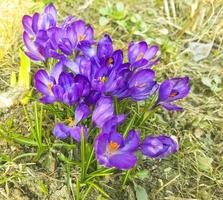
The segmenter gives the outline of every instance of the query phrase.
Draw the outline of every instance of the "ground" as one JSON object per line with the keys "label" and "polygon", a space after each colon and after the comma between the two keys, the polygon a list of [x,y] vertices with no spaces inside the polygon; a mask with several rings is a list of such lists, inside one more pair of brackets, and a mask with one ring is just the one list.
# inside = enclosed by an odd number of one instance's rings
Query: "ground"
{"label": "ground", "polygon": [[[115,1],[91,0],[87,2],[66,0],[55,0],[54,2],[59,11],[59,16],[62,20],[66,15],[71,14],[83,19],[94,26],[96,38],[108,33],[112,36],[115,46],[127,50],[127,44],[131,41],[145,40],[151,44],[155,43],[159,45],[161,49],[160,55],[161,59],[155,69],[160,82],[166,78],[176,76],[189,76],[191,81],[191,91],[189,96],[180,102],[185,111],[178,113],[169,113],[161,109],[153,117],[140,127],[135,127],[141,130],[142,134],[155,134],[166,133],[176,136],[179,142],[180,148],[178,153],[163,160],[155,160],[143,159],[134,180],[130,180],[124,190],[120,190],[120,173],[101,179],[101,184],[110,186],[102,188],[110,195],[110,198],[119,200],[126,199],[133,200],[137,198],[135,190],[145,189],[149,199],[160,200],[166,199],[171,200],[195,199],[204,200],[223,200],[223,91],[223,58],[222,54],[223,12],[222,1],[213,0],[199,1],[149,0],[141,1],[131,0]],[[39,2],[13,0],[11,4],[4,0],[0,4],[0,8],[5,14],[0,15],[0,20],[7,25],[1,27],[0,39],[6,43],[1,46],[0,63],[0,89],[8,94],[8,98],[17,99],[12,107],[0,109],[0,199],[20,200],[27,199],[71,199],[70,190],[74,189],[75,184],[74,179],[77,168],[58,160],[60,150],[53,150],[46,153],[40,158],[33,160],[31,155],[36,153],[35,148],[24,144],[20,141],[13,139],[15,133],[25,136],[30,135],[30,127],[19,99],[21,95],[18,91],[10,87],[10,73],[19,71],[19,55],[18,50],[22,45],[21,37],[22,33],[21,19],[22,15],[40,10],[48,1]],[[43,121],[44,130],[49,134],[52,127],[49,114],[44,110],[46,116]],[[93,190],[86,199],[103,199],[98,193]],[[29,113],[33,113],[33,101],[24,106]],[[31,71],[32,73],[39,67],[33,62]],[[18,16],[17,9],[22,9]],[[7,16],[14,20],[7,21]],[[67,184],[67,177],[71,179]]]}

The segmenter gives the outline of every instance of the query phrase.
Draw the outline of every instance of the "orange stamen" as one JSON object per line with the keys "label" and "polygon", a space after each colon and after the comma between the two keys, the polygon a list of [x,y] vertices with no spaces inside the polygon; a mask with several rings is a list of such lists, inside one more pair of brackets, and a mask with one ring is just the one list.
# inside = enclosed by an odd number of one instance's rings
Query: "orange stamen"
{"label": "orange stamen", "polygon": [[135,85],[135,87],[142,88],[146,85],[145,83],[139,84],[136,82]]}
{"label": "orange stamen", "polygon": [[138,56],[137,55],[136,61],[138,61],[143,58],[144,55],[142,51]]}
{"label": "orange stamen", "polygon": [[109,65],[114,63],[114,62],[113,58],[108,58],[107,63]]}
{"label": "orange stamen", "polygon": [[68,126],[72,127],[73,125],[74,127],[75,122],[74,121],[70,116],[67,120],[68,124]]}
{"label": "orange stamen", "polygon": [[108,150],[109,154],[113,153],[114,152],[118,149],[120,145],[115,142],[111,141],[110,142],[108,146]]}
{"label": "orange stamen", "polygon": [[79,37],[79,41],[83,41],[85,38],[85,36],[84,35],[80,35]]}
{"label": "orange stamen", "polygon": [[50,82],[47,86],[49,92],[51,93],[52,91],[52,84]]}
{"label": "orange stamen", "polygon": [[100,81],[104,83],[107,81],[107,77],[103,76],[99,78]]}
{"label": "orange stamen", "polygon": [[170,97],[174,97],[179,93],[175,92],[170,92],[172,93],[168,96]]}

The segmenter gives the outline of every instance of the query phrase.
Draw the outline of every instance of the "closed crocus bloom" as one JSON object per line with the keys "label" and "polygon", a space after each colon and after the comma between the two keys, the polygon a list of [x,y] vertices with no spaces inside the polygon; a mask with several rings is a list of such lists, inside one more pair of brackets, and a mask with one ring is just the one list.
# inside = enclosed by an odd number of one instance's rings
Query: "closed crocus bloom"
{"label": "closed crocus bloom", "polygon": [[160,48],[156,45],[153,45],[149,47],[145,41],[141,41],[143,42],[136,43],[136,44],[132,42],[129,44],[128,51],[128,59],[131,65],[131,67],[136,68],[145,66],[150,67],[153,65],[155,65],[159,60],[159,58],[154,60],[159,49]]}
{"label": "closed crocus bloom", "polygon": [[99,128],[102,128],[105,122],[112,118],[114,114],[114,106],[111,97],[101,97],[97,102],[94,109],[92,116],[92,120],[94,125]]}
{"label": "closed crocus bloom", "polygon": [[175,139],[174,139],[171,137],[163,135],[159,135],[161,136],[147,136],[144,140],[141,145],[141,150],[142,154],[152,158],[159,159],[165,157],[178,151],[178,144]]}
{"label": "closed crocus bloom", "polygon": [[155,73],[153,70],[149,69],[144,69],[132,73],[131,77],[129,79],[128,84],[130,96],[133,100],[138,101],[143,100],[147,98],[155,92],[158,87],[157,83],[154,79],[155,75]]}
{"label": "closed crocus bloom", "polygon": [[182,108],[174,104],[171,104],[171,102],[173,102],[179,99],[181,99],[187,96],[190,90],[189,79],[189,77],[184,77],[180,78],[174,78],[166,80],[160,85],[159,91],[159,95],[158,100],[155,105],[155,106],[160,105],[166,109],[170,111],[173,110],[179,111],[183,109]]}
{"label": "closed crocus bloom", "polygon": [[98,135],[96,138],[94,146],[96,155],[96,158],[100,164],[107,168],[114,167],[121,170],[127,170],[135,166],[136,162],[137,162],[137,158],[135,154],[138,148],[140,139],[137,131],[131,130],[128,134],[126,138],[124,139],[122,134],[113,131],[109,133],[104,132]]}

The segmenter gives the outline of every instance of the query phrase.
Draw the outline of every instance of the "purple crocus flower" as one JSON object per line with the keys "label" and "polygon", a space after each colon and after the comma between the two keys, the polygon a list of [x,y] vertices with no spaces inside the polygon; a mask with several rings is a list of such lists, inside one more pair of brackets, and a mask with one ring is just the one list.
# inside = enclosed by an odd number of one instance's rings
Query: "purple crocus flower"
{"label": "purple crocus flower", "polygon": [[141,145],[141,148],[142,154],[152,158],[159,159],[167,156],[170,154],[177,152],[179,147],[178,146],[178,142],[177,144],[176,140],[171,137],[163,135],[159,135],[161,136],[147,136],[144,140]]}
{"label": "purple crocus flower", "polygon": [[68,26],[67,28],[62,28],[54,27],[48,30],[48,33],[51,44],[55,50],[55,51],[52,53],[53,57],[58,58],[64,56],[56,52],[59,50],[64,54],[68,56],[73,54],[73,53],[76,49],[78,41],[77,40],[76,32],[75,31],[72,27]]}
{"label": "purple crocus flower", "polygon": [[51,55],[52,48],[47,32],[48,29],[56,26],[57,15],[57,11],[53,4],[49,4],[44,10],[43,14],[35,13],[32,17],[27,15],[24,16],[22,21],[24,29],[23,38],[26,47],[28,51],[24,53],[28,56],[35,61],[46,61]]}
{"label": "purple crocus flower", "polygon": [[136,164],[137,160],[135,153],[137,150],[139,145],[140,139],[137,131],[131,130],[128,134],[126,138],[124,139],[122,134],[115,132],[111,132],[109,133],[103,132],[96,137],[94,145],[96,156],[96,158],[101,165],[108,168],[113,167],[117,168],[121,170],[127,170],[131,168]]}
{"label": "purple crocus flower", "polygon": [[156,45],[153,45],[149,47],[145,41],[141,41],[143,42],[136,43],[136,44],[133,42],[130,43],[128,49],[128,59],[133,69],[136,68],[146,66],[146,67],[150,67],[156,64],[159,60],[159,58],[154,60],[155,57],[159,49],[160,48]]}
{"label": "purple crocus flower", "polygon": [[170,111],[174,110],[178,111],[182,110],[182,108],[174,104],[171,104],[171,102],[181,99],[187,96],[190,90],[189,79],[189,77],[184,77],[180,78],[174,78],[166,80],[160,85],[159,91],[159,95],[158,100],[155,105],[154,107],[160,105],[166,109]]}
{"label": "purple crocus flower", "polygon": [[56,26],[57,16],[57,11],[53,4],[52,3],[45,7],[43,14],[36,13],[31,17],[32,16],[25,15],[22,20],[22,23],[25,31],[30,35],[35,36],[38,32],[40,30],[46,30],[52,27]]}
{"label": "purple crocus flower", "polygon": [[91,112],[89,107],[85,104],[83,103],[79,103],[75,111],[75,116],[74,120],[71,118],[67,119],[68,125],[66,125],[62,123],[58,123],[54,128],[54,135],[56,138],[63,139],[68,138],[66,137],[70,136],[74,139],[79,142],[81,141],[81,132],[83,131],[85,138],[87,138],[87,129],[85,126],[79,125],[77,124],[81,121],[85,119],[89,116]]}
{"label": "purple crocus flower", "polygon": [[43,94],[43,97],[40,99],[42,102],[47,104],[55,102],[57,100],[54,94],[52,89],[53,87],[58,81],[60,75],[64,70],[64,66],[60,60],[53,68],[50,74],[50,76],[47,71],[43,69],[38,70],[35,74],[34,77],[34,85],[37,90],[42,94]]}
{"label": "purple crocus flower", "polygon": [[84,21],[82,20],[77,20],[72,24],[72,28],[75,30],[77,38],[78,43],[78,47],[81,49],[82,46],[87,46],[85,45],[89,46],[95,43],[94,38],[94,31],[92,27],[90,25],[86,25]]}
{"label": "purple crocus flower", "polygon": [[74,139],[79,142],[81,141],[81,136],[82,130],[86,139],[87,137],[87,128],[83,126],[76,126],[70,127],[72,126],[66,126],[66,125],[62,123],[59,123],[55,125],[53,133],[56,138],[61,139],[65,139],[70,136]]}
{"label": "purple crocus flower", "polygon": [[112,41],[109,35],[106,34],[99,42],[97,46],[97,58],[100,65],[100,66],[105,67],[112,67],[117,68],[122,64],[123,60],[123,52],[120,50],[113,51],[113,48]]}
{"label": "purple crocus flower", "polygon": [[113,51],[113,48],[112,41],[109,35],[105,35],[99,42],[97,46],[97,51],[96,55],[92,58],[91,57],[92,65],[92,79],[91,77],[92,86],[95,90],[100,91],[105,94],[106,93],[113,94],[118,90],[121,88],[125,87],[125,80],[123,76],[122,71],[124,69],[124,65],[122,65],[123,61],[123,52],[120,50]]}
{"label": "purple crocus flower", "polygon": [[62,72],[59,77],[58,82],[58,84],[54,85],[52,88],[53,93],[57,100],[60,101],[69,105],[73,105],[75,103],[79,100],[83,93],[84,86],[79,82],[75,81],[74,75],[72,73]]}
{"label": "purple crocus flower", "polygon": [[128,85],[130,96],[133,100],[138,101],[146,99],[154,93],[158,87],[157,83],[158,82],[154,81],[155,73],[153,70],[149,69],[144,69],[137,71],[132,73],[132,74],[128,81]]}

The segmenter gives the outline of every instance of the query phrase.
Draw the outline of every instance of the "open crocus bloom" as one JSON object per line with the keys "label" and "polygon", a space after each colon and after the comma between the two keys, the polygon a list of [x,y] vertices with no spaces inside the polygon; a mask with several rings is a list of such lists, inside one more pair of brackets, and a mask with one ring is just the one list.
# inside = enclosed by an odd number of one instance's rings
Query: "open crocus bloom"
{"label": "open crocus bloom", "polygon": [[189,79],[189,77],[185,77],[181,78],[174,78],[166,80],[160,85],[159,92],[159,97],[157,102],[156,102],[155,106],[160,105],[166,109],[170,111],[173,110],[179,111],[183,109],[182,108],[173,104],[171,104],[171,102],[181,99],[187,96],[190,90]]}
{"label": "open crocus bloom", "polygon": [[147,136],[144,140],[141,145],[141,149],[142,153],[143,154],[147,156],[152,158],[159,159],[167,156],[178,151],[178,144],[175,139],[174,139],[171,137],[163,135],[159,135],[161,136]]}
{"label": "open crocus bloom", "polygon": [[116,132],[104,133],[99,134],[96,138],[94,146],[96,155],[96,158],[100,164],[108,168],[111,167],[115,167],[122,170],[127,170],[131,168],[136,164],[137,160],[137,158],[135,154],[138,148],[140,140],[138,133],[137,131],[131,130],[128,134],[128,136],[124,139],[122,134]]}
{"label": "open crocus bloom", "polygon": [[123,52],[120,50],[113,51],[113,48],[112,41],[109,35],[106,34],[99,42],[97,46],[97,57],[98,61],[102,67],[112,67],[117,68],[122,64],[123,60]]}
{"label": "open crocus bloom", "polygon": [[86,127],[81,125],[77,125],[79,122],[87,118],[90,114],[90,109],[86,104],[82,103],[80,103],[77,107],[75,111],[75,119],[69,118],[67,121],[67,125],[66,125],[62,123],[58,123],[54,128],[54,135],[56,138],[63,139],[68,138],[66,137],[70,136],[74,139],[79,142],[81,141],[81,133],[83,132],[86,139],[87,137],[87,129]]}
{"label": "open crocus bloom", "polygon": [[65,139],[70,136],[74,139],[79,142],[81,141],[81,136],[82,132],[84,133],[84,137],[87,138],[87,128],[83,126],[68,126],[62,123],[59,123],[55,125],[54,130],[53,132],[55,137],[61,139]]}
{"label": "open crocus bloom", "polygon": [[40,14],[39,13],[35,13],[32,17],[27,15],[24,16],[22,20],[23,25],[24,29],[23,38],[25,45],[28,51],[25,52],[27,56],[28,56],[32,59],[38,61],[43,61],[47,60],[47,58],[51,57],[51,53],[52,47],[50,43],[49,38],[47,34],[47,30],[52,27],[55,27],[57,22],[57,11],[53,4],[49,4],[46,8],[45,6],[44,12]]}
{"label": "open crocus bloom", "polygon": [[158,53],[159,47],[156,45],[155,45],[148,47],[147,43],[144,41],[137,43],[136,44],[132,42],[129,44],[128,51],[128,58],[130,63],[133,68],[136,68],[145,66],[150,67],[156,64],[159,60],[159,58],[154,60],[152,60],[156,57],[157,51]]}
{"label": "open crocus bloom", "polygon": [[54,85],[58,82],[59,76],[64,69],[64,67],[61,61],[59,61],[53,68],[50,74],[45,70],[43,69],[38,70],[35,74],[34,77],[34,84],[35,88],[44,96],[40,99],[43,103],[49,104],[47,103],[52,103],[56,101],[56,98],[53,93],[52,89]]}
{"label": "open crocus bloom", "polygon": [[157,83],[154,79],[155,75],[155,73],[153,70],[149,69],[142,69],[144,70],[140,70],[133,73],[132,74],[130,78],[128,83],[129,91],[131,98],[136,101],[143,100],[147,98],[155,92],[158,87]]}
{"label": "open crocus bloom", "polygon": [[93,44],[94,42],[95,44],[94,37],[94,32],[93,28],[89,25],[86,25],[84,21],[82,20],[78,20],[76,21],[72,24],[72,28],[75,30],[78,42],[78,45],[80,49],[83,46],[88,45],[86,46],[90,45],[89,46]]}

